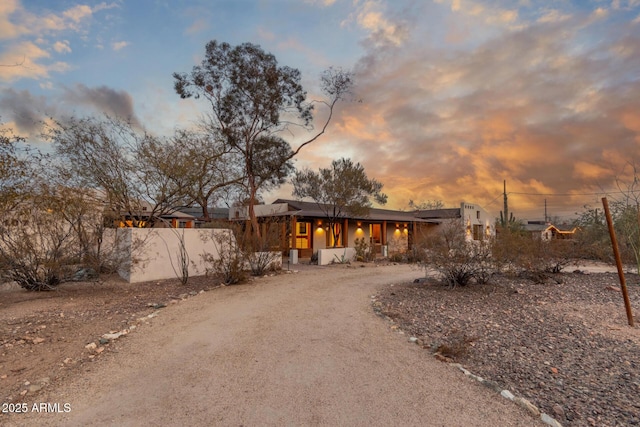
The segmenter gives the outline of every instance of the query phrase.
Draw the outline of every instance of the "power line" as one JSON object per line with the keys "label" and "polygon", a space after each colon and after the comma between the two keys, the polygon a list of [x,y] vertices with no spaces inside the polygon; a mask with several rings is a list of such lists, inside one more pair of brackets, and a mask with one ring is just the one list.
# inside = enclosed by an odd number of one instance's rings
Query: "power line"
{"label": "power line", "polygon": [[547,197],[552,196],[566,197],[571,196],[596,196],[604,194],[619,194],[636,193],[640,193],[640,189],[634,190],[622,191],[618,190],[614,191],[603,191],[591,193],[537,193],[515,192],[508,192],[507,195],[512,195],[510,194],[518,195],[539,196],[543,196]]}

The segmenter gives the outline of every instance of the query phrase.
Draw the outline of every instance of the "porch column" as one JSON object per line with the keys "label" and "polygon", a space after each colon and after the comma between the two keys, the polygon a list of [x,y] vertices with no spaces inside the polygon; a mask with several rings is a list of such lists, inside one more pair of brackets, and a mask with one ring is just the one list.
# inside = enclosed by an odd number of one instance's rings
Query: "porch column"
{"label": "porch column", "polygon": [[412,222],[411,225],[410,229],[408,231],[408,249],[411,250],[415,242],[415,236],[417,224],[416,222]]}
{"label": "porch column", "polygon": [[297,219],[295,215],[292,215],[291,220],[291,249],[296,249],[297,247],[296,237],[297,227]]}
{"label": "porch column", "polygon": [[343,246],[346,248],[348,245],[348,219],[345,218],[343,222]]}
{"label": "porch column", "polygon": [[381,245],[386,245],[387,243],[387,222],[385,219],[382,223],[381,240]]}

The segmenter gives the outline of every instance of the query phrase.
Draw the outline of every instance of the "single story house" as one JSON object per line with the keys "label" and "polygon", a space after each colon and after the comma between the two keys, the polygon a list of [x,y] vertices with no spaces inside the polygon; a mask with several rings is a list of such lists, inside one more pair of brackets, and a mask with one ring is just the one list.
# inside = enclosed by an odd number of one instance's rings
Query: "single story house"
{"label": "single story house", "polygon": [[[435,229],[444,221],[459,220],[466,226],[469,240],[481,240],[486,236],[495,235],[493,221],[485,211],[473,204],[463,203],[459,209],[440,209],[432,211],[403,211],[371,208],[367,215],[356,215],[344,213],[332,226],[326,213],[329,206],[311,202],[282,199],[278,199],[269,205],[255,205],[254,209],[262,228],[262,234],[271,238],[273,249],[282,251],[286,254],[293,249],[298,250],[299,256],[306,259],[318,250],[335,247],[354,247],[357,239],[364,239],[374,254],[383,256],[406,252],[411,249],[416,239]],[[229,212],[229,221],[248,221],[248,206],[232,207]]]}
{"label": "single story house", "polygon": [[541,239],[545,241],[563,239],[572,239],[575,235],[577,228],[575,227],[557,226],[545,221],[527,221],[524,225],[524,229],[532,235],[532,237]]}

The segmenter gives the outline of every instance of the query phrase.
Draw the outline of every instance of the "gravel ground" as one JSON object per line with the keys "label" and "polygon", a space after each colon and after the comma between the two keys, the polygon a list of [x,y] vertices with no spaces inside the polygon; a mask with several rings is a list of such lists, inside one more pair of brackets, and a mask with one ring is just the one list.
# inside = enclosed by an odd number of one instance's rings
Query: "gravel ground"
{"label": "gravel ground", "polygon": [[[628,326],[617,274],[609,273],[585,274],[576,272],[558,275],[546,284],[537,284],[521,279],[495,278],[491,284],[449,289],[432,279],[388,287],[377,296],[380,313],[392,319],[403,330],[420,339],[427,350],[437,352],[440,359],[460,363],[474,374],[496,382],[499,387],[525,398],[566,426],[621,426],[640,425],[640,329]],[[637,275],[626,275],[632,307],[637,311],[640,307],[640,281]]]}
{"label": "gravel ground", "polygon": [[[85,426],[89,425],[136,426],[294,426],[307,425],[318,426],[539,426],[543,424],[524,410],[462,374],[457,368],[440,363],[372,312],[371,296],[390,284],[410,282],[422,273],[405,265],[375,267],[370,264],[364,267],[342,266],[300,268],[300,272],[262,278],[248,284],[210,289],[153,311],[155,317],[129,324],[130,333],[104,346],[102,353],[83,357],[68,374],[32,393],[20,394],[17,403],[25,404],[27,413],[0,414],[0,426]],[[152,287],[132,286],[138,301],[160,302]],[[85,351],[85,340],[97,340],[96,334],[79,342],[62,341],[70,354],[73,349]],[[62,411],[35,411],[33,405],[39,402],[57,403]],[[17,373],[9,369],[5,383],[13,383],[17,376],[24,383],[26,370]],[[21,344],[36,352],[43,352],[53,336],[39,344]],[[33,301],[18,306],[25,315],[40,306]],[[11,304],[0,311],[13,311],[14,323],[19,320]],[[101,302],[76,295],[73,300]],[[59,327],[49,326],[43,330],[53,333]],[[54,372],[64,363],[59,356]],[[135,312],[131,320],[146,314]],[[68,308],[64,320],[72,316]],[[74,314],[76,320],[86,317]]]}

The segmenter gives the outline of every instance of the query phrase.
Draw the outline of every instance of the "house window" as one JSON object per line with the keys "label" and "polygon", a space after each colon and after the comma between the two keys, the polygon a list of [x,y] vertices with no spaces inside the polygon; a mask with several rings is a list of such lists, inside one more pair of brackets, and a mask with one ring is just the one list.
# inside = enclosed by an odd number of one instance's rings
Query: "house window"
{"label": "house window", "polygon": [[473,239],[476,240],[483,240],[484,238],[483,227],[484,226],[475,224],[474,226],[473,224]]}
{"label": "house window", "polygon": [[309,234],[310,228],[310,224],[303,222],[296,222],[296,248],[303,249],[307,249],[310,247]]}
{"label": "house window", "polygon": [[476,214],[476,218],[479,219],[480,219],[480,211],[477,211]]}

